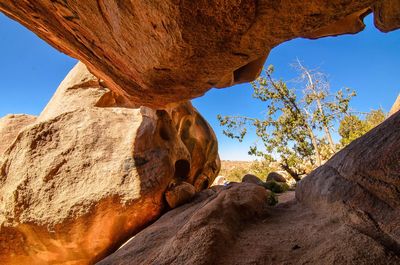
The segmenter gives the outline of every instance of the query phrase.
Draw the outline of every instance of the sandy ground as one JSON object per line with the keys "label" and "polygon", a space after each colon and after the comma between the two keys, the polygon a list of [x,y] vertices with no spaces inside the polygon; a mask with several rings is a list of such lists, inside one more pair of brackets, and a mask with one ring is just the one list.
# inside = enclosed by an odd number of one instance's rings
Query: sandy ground
{"label": "sandy ground", "polygon": [[388,252],[379,244],[372,239],[345,225],[338,220],[315,214],[312,210],[297,202],[293,191],[279,195],[279,203],[274,207],[268,208],[265,218],[248,225],[239,233],[234,244],[227,253],[220,253],[223,258],[219,264],[325,264],[400,264],[400,258],[393,253]]}
{"label": "sandy ground", "polygon": [[383,247],[379,242],[350,226],[342,219],[315,212],[310,208],[296,201],[294,191],[278,195],[280,202],[275,206],[264,206],[256,208],[256,187],[244,186],[239,189],[231,187],[223,187],[228,191],[223,194],[222,190],[217,197],[207,197],[205,193],[192,202],[167,213],[152,225],[142,231],[121,249],[101,262],[100,265],[159,264],[238,265],[303,265],[307,264],[328,265],[400,265],[400,254],[391,252]]}

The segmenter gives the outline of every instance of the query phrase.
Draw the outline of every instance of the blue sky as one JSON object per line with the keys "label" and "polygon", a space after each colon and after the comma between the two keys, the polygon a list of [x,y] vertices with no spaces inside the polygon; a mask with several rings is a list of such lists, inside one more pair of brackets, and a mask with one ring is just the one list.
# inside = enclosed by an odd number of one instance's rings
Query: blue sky
{"label": "blue sky", "polygon": [[[400,30],[386,34],[380,32],[373,27],[372,16],[368,16],[365,20],[367,26],[364,31],[356,35],[350,35],[313,40],[298,39],[284,43],[272,50],[268,59],[266,65],[273,64],[275,68],[275,76],[287,80],[294,78],[297,73],[289,66],[298,58],[309,68],[316,68],[328,74],[332,90],[348,87],[356,90],[358,95],[354,98],[351,104],[355,110],[364,112],[381,107],[388,112],[400,90]],[[17,23],[0,14],[0,56],[1,60],[0,73],[0,117],[10,113],[18,113],[39,114],[50,98],[59,84],[77,61],[61,53],[50,46],[26,29]],[[204,97],[193,100],[194,104],[215,130],[219,143],[221,159],[240,160],[255,159],[247,155],[247,150],[256,140],[254,136],[249,135],[242,144],[224,136],[216,118],[216,114],[229,115],[235,115],[260,116],[266,107],[251,97],[252,91],[250,84],[242,84],[230,88],[210,90]]]}

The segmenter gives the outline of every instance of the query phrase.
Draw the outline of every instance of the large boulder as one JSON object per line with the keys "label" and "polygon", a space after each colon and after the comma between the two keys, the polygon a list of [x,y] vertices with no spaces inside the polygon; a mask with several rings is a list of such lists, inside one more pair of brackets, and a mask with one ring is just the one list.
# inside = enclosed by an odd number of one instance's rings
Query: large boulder
{"label": "large boulder", "polygon": [[266,180],[267,181],[274,181],[284,183],[288,182],[287,181],[286,179],[281,173],[277,172],[270,172],[267,177]]}
{"label": "large boulder", "polygon": [[19,132],[27,126],[35,122],[36,118],[35,116],[22,114],[10,114],[0,118],[0,159],[6,150],[12,143],[16,138]]}
{"label": "large boulder", "polygon": [[258,185],[261,185],[262,186],[264,182],[258,177],[255,175],[251,174],[247,174],[242,177],[242,182],[246,183],[250,183]]}
{"label": "large boulder", "polygon": [[315,38],[344,34],[354,34],[364,29],[363,18],[373,11],[376,28],[386,32],[400,27],[400,4],[398,0],[361,0],[357,1],[339,0],[322,1],[318,0],[299,1],[285,0],[253,0],[231,1],[221,0],[207,1],[137,0],[133,1],[123,0],[118,1],[88,0],[84,1],[68,0],[39,1],[35,0],[1,0],[0,10],[10,17],[18,21],[59,50],[84,62],[96,75],[104,80],[109,88],[119,95],[125,105],[145,105],[155,107],[163,107],[172,102],[181,102],[201,95],[213,87],[227,87],[237,83],[253,81],[260,72],[270,50],[281,43],[298,37]]}
{"label": "large boulder", "polygon": [[79,63],[64,80],[50,102],[35,123],[21,130],[3,154],[0,166],[0,259],[2,264],[91,264],[115,250],[125,240],[158,217],[166,207],[164,194],[171,183],[191,185],[191,191],[207,188],[218,174],[219,164],[216,138],[211,128],[188,101],[163,110],[156,110],[145,107],[135,108],[121,108],[118,96],[103,86],[102,81],[91,75],[84,65]]}
{"label": "large boulder", "polygon": [[400,148],[400,112],[397,112],[371,131],[354,141],[338,153],[325,164],[300,181],[296,190],[296,197],[303,203],[311,207],[316,211],[341,219],[345,223],[378,242],[389,251],[400,253]]}
{"label": "large boulder", "polygon": [[192,199],[195,195],[196,191],[193,185],[192,185],[184,181],[176,185],[174,182],[170,187],[169,186],[165,194],[165,198],[170,208],[175,208],[192,200]]}
{"label": "large boulder", "polygon": [[400,255],[387,249],[379,242],[360,231],[347,225],[341,219],[320,213],[305,205],[293,200],[294,194],[289,192],[278,198],[285,202],[277,204],[275,207],[267,206],[267,199],[272,193],[257,185],[246,183],[233,183],[226,186],[217,186],[213,189],[209,189],[197,194],[193,202],[186,204],[167,213],[154,223],[133,237],[117,251],[97,264],[100,265],[124,265],[137,264],[178,265],[182,264],[201,265],[213,264],[224,265],[238,264],[243,265],[266,264],[275,264],[358,265],[395,265],[400,264]]}
{"label": "large boulder", "polygon": [[[155,223],[132,238],[119,250],[102,261],[97,265],[126,264],[156,264],[160,265],[175,264],[220,264],[219,261],[223,259],[225,251],[236,239],[241,230],[245,228],[247,223],[262,217],[270,192],[259,186],[247,183],[239,184],[234,183],[226,187],[219,186],[214,189],[209,189],[197,195],[196,199],[191,203],[178,208],[165,214]],[[240,253],[231,253],[235,255]]]}

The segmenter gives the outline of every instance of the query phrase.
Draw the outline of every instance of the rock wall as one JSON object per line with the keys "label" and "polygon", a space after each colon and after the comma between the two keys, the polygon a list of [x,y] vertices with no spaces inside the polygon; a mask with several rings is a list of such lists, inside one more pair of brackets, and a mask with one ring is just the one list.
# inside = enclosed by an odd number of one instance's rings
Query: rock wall
{"label": "rock wall", "polygon": [[261,187],[250,183],[235,183],[224,186],[215,186],[199,194],[194,201],[169,212],[153,224],[139,233],[113,254],[98,263],[100,265],[135,264],[219,264],[223,265],[236,264],[246,265],[255,264],[310,264],[331,265],[346,264],[369,265],[400,265],[400,113],[399,111],[383,123],[339,152],[325,164],[300,181],[296,190],[296,199],[290,199],[290,192],[279,196],[280,203],[276,207],[267,206],[265,192]]}
{"label": "rock wall", "polygon": [[[7,264],[92,264],[116,250],[121,243],[153,221],[166,210],[189,201],[195,192],[207,188],[217,175],[220,167],[215,136],[211,128],[187,100],[201,95],[213,87],[221,88],[256,79],[270,50],[281,43],[297,37],[312,38],[357,33],[364,28],[362,18],[373,11],[376,28],[386,32],[400,28],[400,4],[399,0],[325,1],[260,0],[228,1],[123,0],[119,1],[89,0],[19,1],[1,0],[0,11],[23,24],[57,49],[83,61],[94,75],[82,64],[78,64],[63,82],[46,108],[38,118],[27,116],[7,116],[0,121],[0,176],[0,261]],[[262,215],[274,215],[265,209],[265,189],[249,184],[235,185],[222,190],[203,192],[194,204],[184,206],[182,216],[177,209],[138,236],[153,247],[145,249],[134,239],[120,251],[105,260],[101,264],[138,262],[153,263],[231,264],[238,261],[242,264],[281,262],[300,262],[312,264],[398,264],[400,248],[400,184],[399,180],[400,136],[400,113],[397,112],[377,128],[351,144],[299,183],[296,195],[301,204],[286,204],[285,220],[295,227],[303,219],[302,210],[307,208],[308,228],[269,233],[272,223],[265,227]],[[283,241],[272,241],[291,248],[281,257],[278,247],[272,248],[271,255],[254,245],[251,254],[242,258],[228,254],[232,246],[239,250],[252,244],[252,236],[259,235],[263,230],[264,239],[270,235],[282,235]],[[242,229],[256,215],[261,229]],[[249,240],[236,240],[236,230],[246,231],[240,235]],[[335,240],[319,235],[314,231],[323,231]],[[302,247],[292,242],[300,242],[305,252],[292,252]],[[218,259],[218,250],[224,250],[223,260]],[[163,223],[171,216],[177,222]],[[160,241],[152,242],[154,234]],[[275,223],[280,224],[282,219],[276,218]],[[324,224],[315,224],[317,219]]]}
{"label": "rock wall", "polygon": [[213,87],[227,87],[235,84],[254,80],[258,76],[270,50],[281,43],[298,37],[313,38],[344,34],[354,34],[364,29],[362,18],[373,11],[376,26],[381,30],[386,32],[400,27],[400,5],[398,0],[361,0],[357,1],[339,0],[324,0],[294,1],[290,0],[198,1],[157,0],[153,1],[138,0],[132,1],[125,0],[119,1],[91,0],[82,1],[70,0],[39,1],[33,0],[20,1],[2,0],[0,4],[0,11],[23,24],[57,49],[84,62],[94,74],[104,80],[108,87],[117,94],[124,105],[163,107],[173,102],[179,102],[203,95],[208,90]]}
{"label": "rock wall", "polygon": [[[200,193],[193,202],[167,213],[152,225],[127,242],[123,247],[116,252],[97,264],[101,265],[116,264],[199,264],[218,264],[224,258],[221,254],[229,252],[229,248],[238,236],[239,232],[249,223],[261,217],[264,212],[269,191],[257,185],[247,183],[245,184],[234,184],[229,187],[217,186]],[[240,253],[232,253],[233,256]]]}
{"label": "rock wall", "polygon": [[13,142],[20,131],[27,126],[35,122],[36,118],[35,116],[22,114],[9,114],[4,117],[0,118],[0,159],[3,154],[9,146]]}
{"label": "rock wall", "polygon": [[400,166],[400,113],[397,112],[381,124],[340,151],[324,165],[314,171],[300,182],[296,192],[296,197],[302,202],[308,205],[317,211],[333,216],[337,216],[344,219],[344,222],[377,241],[389,250],[400,253]]}
{"label": "rock wall", "polygon": [[206,265],[211,264],[225,265],[238,264],[243,265],[266,264],[298,264],[333,265],[355,264],[360,265],[395,265],[400,264],[400,254],[387,248],[378,241],[361,231],[345,223],[343,219],[324,213],[319,212],[312,208],[293,199],[293,192],[282,194],[279,198],[280,203],[273,207],[266,204],[267,191],[261,187],[250,183],[234,183],[226,186],[215,186],[198,194],[193,202],[186,204],[167,213],[150,226],[144,229],[115,252],[97,264],[104,265],[157,264],[157,265],[180,264]]}
{"label": "rock wall", "polygon": [[85,68],[80,62],[68,75],[36,122],[31,118],[17,124],[8,122],[0,129],[0,133],[11,131],[13,139],[1,155],[0,174],[0,260],[5,264],[91,264],[113,251],[125,240],[155,219],[168,208],[164,195],[167,190],[174,191],[175,207],[192,198],[182,198],[180,186],[189,186],[198,191],[207,188],[218,174],[219,162],[216,138],[211,128],[189,102],[179,104],[174,107],[163,110],[156,110],[145,107],[135,108],[118,108],[118,98]]}

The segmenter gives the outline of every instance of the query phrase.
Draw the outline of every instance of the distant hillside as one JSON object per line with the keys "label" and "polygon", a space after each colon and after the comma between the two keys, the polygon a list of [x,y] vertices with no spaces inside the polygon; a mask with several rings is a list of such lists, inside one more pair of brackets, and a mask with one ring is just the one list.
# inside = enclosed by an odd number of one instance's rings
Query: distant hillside
{"label": "distant hillside", "polygon": [[240,182],[242,178],[245,174],[252,174],[257,175],[260,179],[265,180],[265,179],[269,172],[279,169],[274,166],[268,165],[262,162],[256,161],[243,161],[221,160],[221,170],[219,174],[220,176],[224,176],[227,180],[231,181]]}

